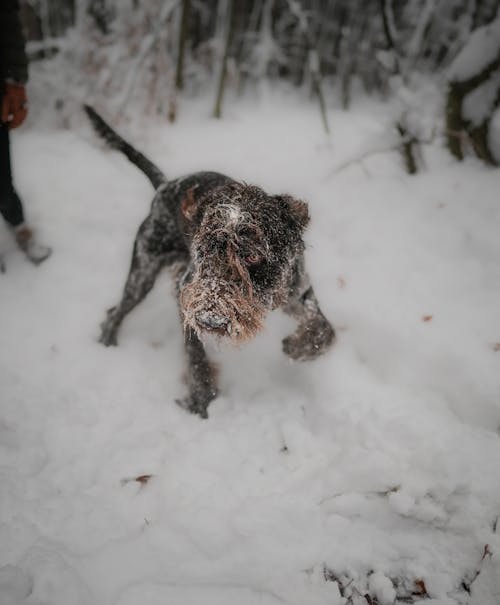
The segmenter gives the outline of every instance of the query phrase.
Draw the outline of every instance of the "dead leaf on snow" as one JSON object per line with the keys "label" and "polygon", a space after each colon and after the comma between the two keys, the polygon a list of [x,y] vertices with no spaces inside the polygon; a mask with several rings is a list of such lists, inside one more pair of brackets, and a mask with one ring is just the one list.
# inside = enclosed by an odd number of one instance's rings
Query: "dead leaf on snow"
{"label": "dead leaf on snow", "polygon": [[143,474],[145,475],[141,475],[135,478],[135,481],[141,484],[142,485],[146,485],[148,482],[153,476],[154,475],[148,474]]}
{"label": "dead leaf on snow", "polygon": [[120,484],[123,486],[129,483],[133,482],[137,482],[142,486],[146,485],[153,476],[152,474],[145,474],[135,477],[121,479]]}
{"label": "dead leaf on snow", "polygon": [[415,585],[416,589],[414,594],[418,595],[419,596],[424,596],[429,597],[426,587],[425,583],[423,579],[418,579],[416,580],[415,581]]}

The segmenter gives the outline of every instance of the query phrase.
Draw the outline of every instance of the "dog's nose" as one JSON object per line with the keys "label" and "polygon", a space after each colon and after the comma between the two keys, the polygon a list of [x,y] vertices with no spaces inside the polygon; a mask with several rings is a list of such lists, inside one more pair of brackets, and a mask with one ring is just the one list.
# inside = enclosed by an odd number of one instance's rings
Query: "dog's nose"
{"label": "dog's nose", "polygon": [[207,311],[201,311],[196,314],[196,320],[199,325],[205,329],[220,332],[230,332],[231,324],[230,319]]}

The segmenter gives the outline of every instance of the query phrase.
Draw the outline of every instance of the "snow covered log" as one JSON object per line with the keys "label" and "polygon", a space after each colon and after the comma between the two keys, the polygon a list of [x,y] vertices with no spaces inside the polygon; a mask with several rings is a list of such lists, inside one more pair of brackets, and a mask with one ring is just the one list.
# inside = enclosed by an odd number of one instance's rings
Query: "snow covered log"
{"label": "snow covered log", "polygon": [[474,31],[468,42],[456,58],[450,68],[448,77],[449,81],[446,106],[446,124],[448,149],[457,159],[462,160],[464,156],[464,145],[470,141],[477,156],[489,164],[499,166],[500,158],[496,157],[491,145],[491,123],[493,116],[500,105],[500,14],[493,22]]}

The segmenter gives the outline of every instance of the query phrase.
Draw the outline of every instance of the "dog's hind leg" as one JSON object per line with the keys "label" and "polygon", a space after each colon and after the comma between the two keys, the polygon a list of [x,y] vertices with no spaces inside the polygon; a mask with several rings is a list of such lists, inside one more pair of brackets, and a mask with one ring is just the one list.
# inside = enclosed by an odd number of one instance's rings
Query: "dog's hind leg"
{"label": "dog's hind leg", "polygon": [[187,253],[182,244],[176,237],[169,223],[170,217],[166,214],[158,211],[158,206],[153,203],[153,208],[151,213],[144,221],[140,227],[135,241],[130,269],[120,303],[108,310],[107,317],[101,325],[101,335],[99,341],[106,346],[116,345],[118,331],[125,316],[141,302],[153,287],[158,274],[162,269],[178,260],[182,260]]}
{"label": "dog's hind leg", "polygon": [[119,304],[108,310],[106,319],[101,325],[101,333],[99,341],[106,346],[117,345],[117,335],[120,325],[127,314],[141,302],[152,288],[158,274],[164,265],[163,258],[152,254],[148,254],[140,243],[136,241],[134,246],[134,250],[130,269],[124,289],[123,295]]}

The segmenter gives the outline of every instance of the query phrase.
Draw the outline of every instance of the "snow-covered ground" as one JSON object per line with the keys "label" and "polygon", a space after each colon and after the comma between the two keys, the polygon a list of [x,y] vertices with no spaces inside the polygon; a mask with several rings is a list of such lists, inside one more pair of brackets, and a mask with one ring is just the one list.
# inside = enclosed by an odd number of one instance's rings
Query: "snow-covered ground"
{"label": "snow-covered ground", "polygon": [[280,96],[271,103],[234,104],[221,123],[206,117],[206,105],[187,106],[177,124],[151,128],[141,134],[121,126],[172,177],[201,168],[220,170],[274,192],[290,192],[309,201],[312,220],[307,237],[307,261],[321,306],[337,329],[337,345],[314,363],[293,364],[281,352],[281,339],[293,329],[292,321],[278,312],[269,316],[265,332],[243,349],[214,351],[219,364],[222,395],[211,406],[208,421],[188,414],[173,403],[183,393],[181,333],[169,275],[162,275],[150,296],[123,324],[119,347],[107,349],[97,343],[98,328],[106,309],[117,301],[127,272],[135,230],[147,211],[152,192],[144,176],[117,153],[105,150],[90,130],[45,131],[32,125],[12,135],[16,179],[31,221],[54,250],[52,258],[36,269],[19,254],[2,225],[0,243],[7,270],[0,277],[0,605],[321,605],[393,603],[397,591],[408,602],[427,590],[429,604],[499,605],[500,596],[500,434],[500,173],[469,159],[459,165],[437,144],[425,148],[426,170],[413,178],[406,175],[395,152],[375,155],[336,172],[335,167],[377,145],[385,129],[384,108],[364,103],[348,113],[331,110],[331,142],[325,140],[315,106],[300,106]]}

